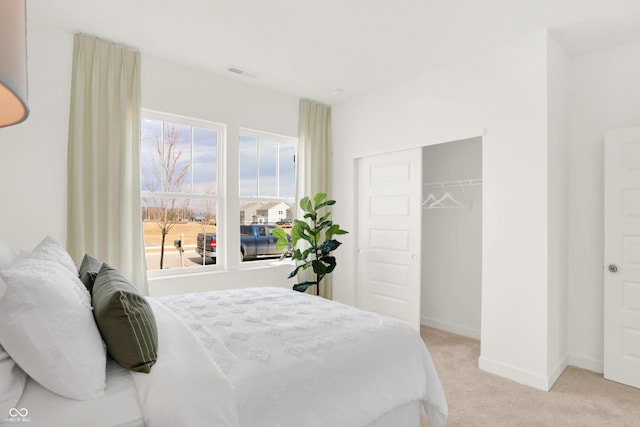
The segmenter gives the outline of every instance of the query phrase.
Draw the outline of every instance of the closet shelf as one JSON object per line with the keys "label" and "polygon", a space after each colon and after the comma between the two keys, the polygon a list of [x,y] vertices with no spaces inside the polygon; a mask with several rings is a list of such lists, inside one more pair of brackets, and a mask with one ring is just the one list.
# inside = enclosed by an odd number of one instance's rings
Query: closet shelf
{"label": "closet shelf", "polygon": [[423,184],[424,187],[444,188],[445,187],[458,187],[469,186],[482,185],[482,181],[481,177],[476,179],[462,180],[447,181],[437,182],[432,182]]}

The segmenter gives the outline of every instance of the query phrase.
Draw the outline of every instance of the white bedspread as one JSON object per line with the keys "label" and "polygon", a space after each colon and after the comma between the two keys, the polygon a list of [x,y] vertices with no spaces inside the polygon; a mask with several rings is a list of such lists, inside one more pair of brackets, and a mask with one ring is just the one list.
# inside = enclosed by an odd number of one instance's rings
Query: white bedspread
{"label": "white bedspread", "polygon": [[150,299],[158,327],[158,359],[150,373],[131,372],[135,384],[146,427],[209,426],[229,427],[238,425],[235,399],[232,387],[227,378],[211,360],[197,339],[177,316],[158,302]]}
{"label": "white bedspread", "polygon": [[[148,426],[179,425],[254,426],[366,426],[387,412],[412,400],[422,400],[432,426],[443,426],[446,422],[447,404],[431,358],[418,334],[402,322],[310,295],[277,288],[255,288],[157,298],[153,305],[159,325],[159,358],[151,373],[134,375]],[[179,316],[189,328],[171,321],[167,311],[156,300]],[[207,358],[216,362],[205,366]]]}

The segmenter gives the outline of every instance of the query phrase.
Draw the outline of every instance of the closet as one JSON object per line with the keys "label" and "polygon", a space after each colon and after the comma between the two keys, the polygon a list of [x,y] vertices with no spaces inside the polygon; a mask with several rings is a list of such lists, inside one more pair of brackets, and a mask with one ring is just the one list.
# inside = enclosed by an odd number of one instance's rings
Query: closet
{"label": "closet", "polygon": [[425,325],[479,339],[480,335],[481,288],[482,272],[482,137],[468,139],[423,147],[422,182],[422,228],[421,299],[420,322]]}

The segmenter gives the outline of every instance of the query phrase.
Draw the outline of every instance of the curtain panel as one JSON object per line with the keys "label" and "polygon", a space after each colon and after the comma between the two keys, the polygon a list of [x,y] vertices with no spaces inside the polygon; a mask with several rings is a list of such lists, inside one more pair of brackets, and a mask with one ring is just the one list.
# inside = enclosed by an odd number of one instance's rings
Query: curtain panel
{"label": "curtain panel", "polygon": [[142,228],[140,190],[140,120],[141,116],[140,91],[140,53],[136,50],[81,34],[75,34],[74,44],[68,152],[67,217],[67,249],[77,264],[81,262],[85,252],[109,264],[119,270],[144,293],[148,295]]}
{"label": "curtain panel", "polygon": [[[330,194],[331,172],[331,108],[310,100],[302,99],[299,103],[298,152],[298,156],[296,164],[296,201],[306,196],[312,197],[319,192]],[[331,275],[326,275],[320,286],[320,295],[328,299],[332,299],[332,292]],[[312,280],[312,273],[305,271],[298,276],[299,280]],[[296,208],[296,216],[302,219],[303,214]],[[308,274],[309,276],[301,277]]]}

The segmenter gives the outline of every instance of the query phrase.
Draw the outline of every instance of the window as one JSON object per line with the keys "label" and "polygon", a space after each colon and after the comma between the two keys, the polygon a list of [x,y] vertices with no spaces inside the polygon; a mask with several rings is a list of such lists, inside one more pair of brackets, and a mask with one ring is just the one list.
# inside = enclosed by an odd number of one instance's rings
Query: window
{"label": "window", "polygon": [[[295,192],[295,169],[296,139],[244,129],[240,129],[239,162],[240,221],[242,225],[257,224],[270,224],[280,226],[288,232],[292,223]],[[265,246],[260,250],[266,256],[279,256],[273,245]],[[246,255],[241,259],[246,260],[260,258],[248,257]],[[261,227],[260,232],[266,230]]]}
{"label": "window", "polygon": [[141,186],[143,229],[147,266],[147,270],[203,266],[213,261],[199,255],[196,248],[199,233],[208,236],[206,243],[211,250],[216,244],[216,234],[219,200],[218,160],[225,129],[223,125],[152,112],[143,111],[141,126]]}

